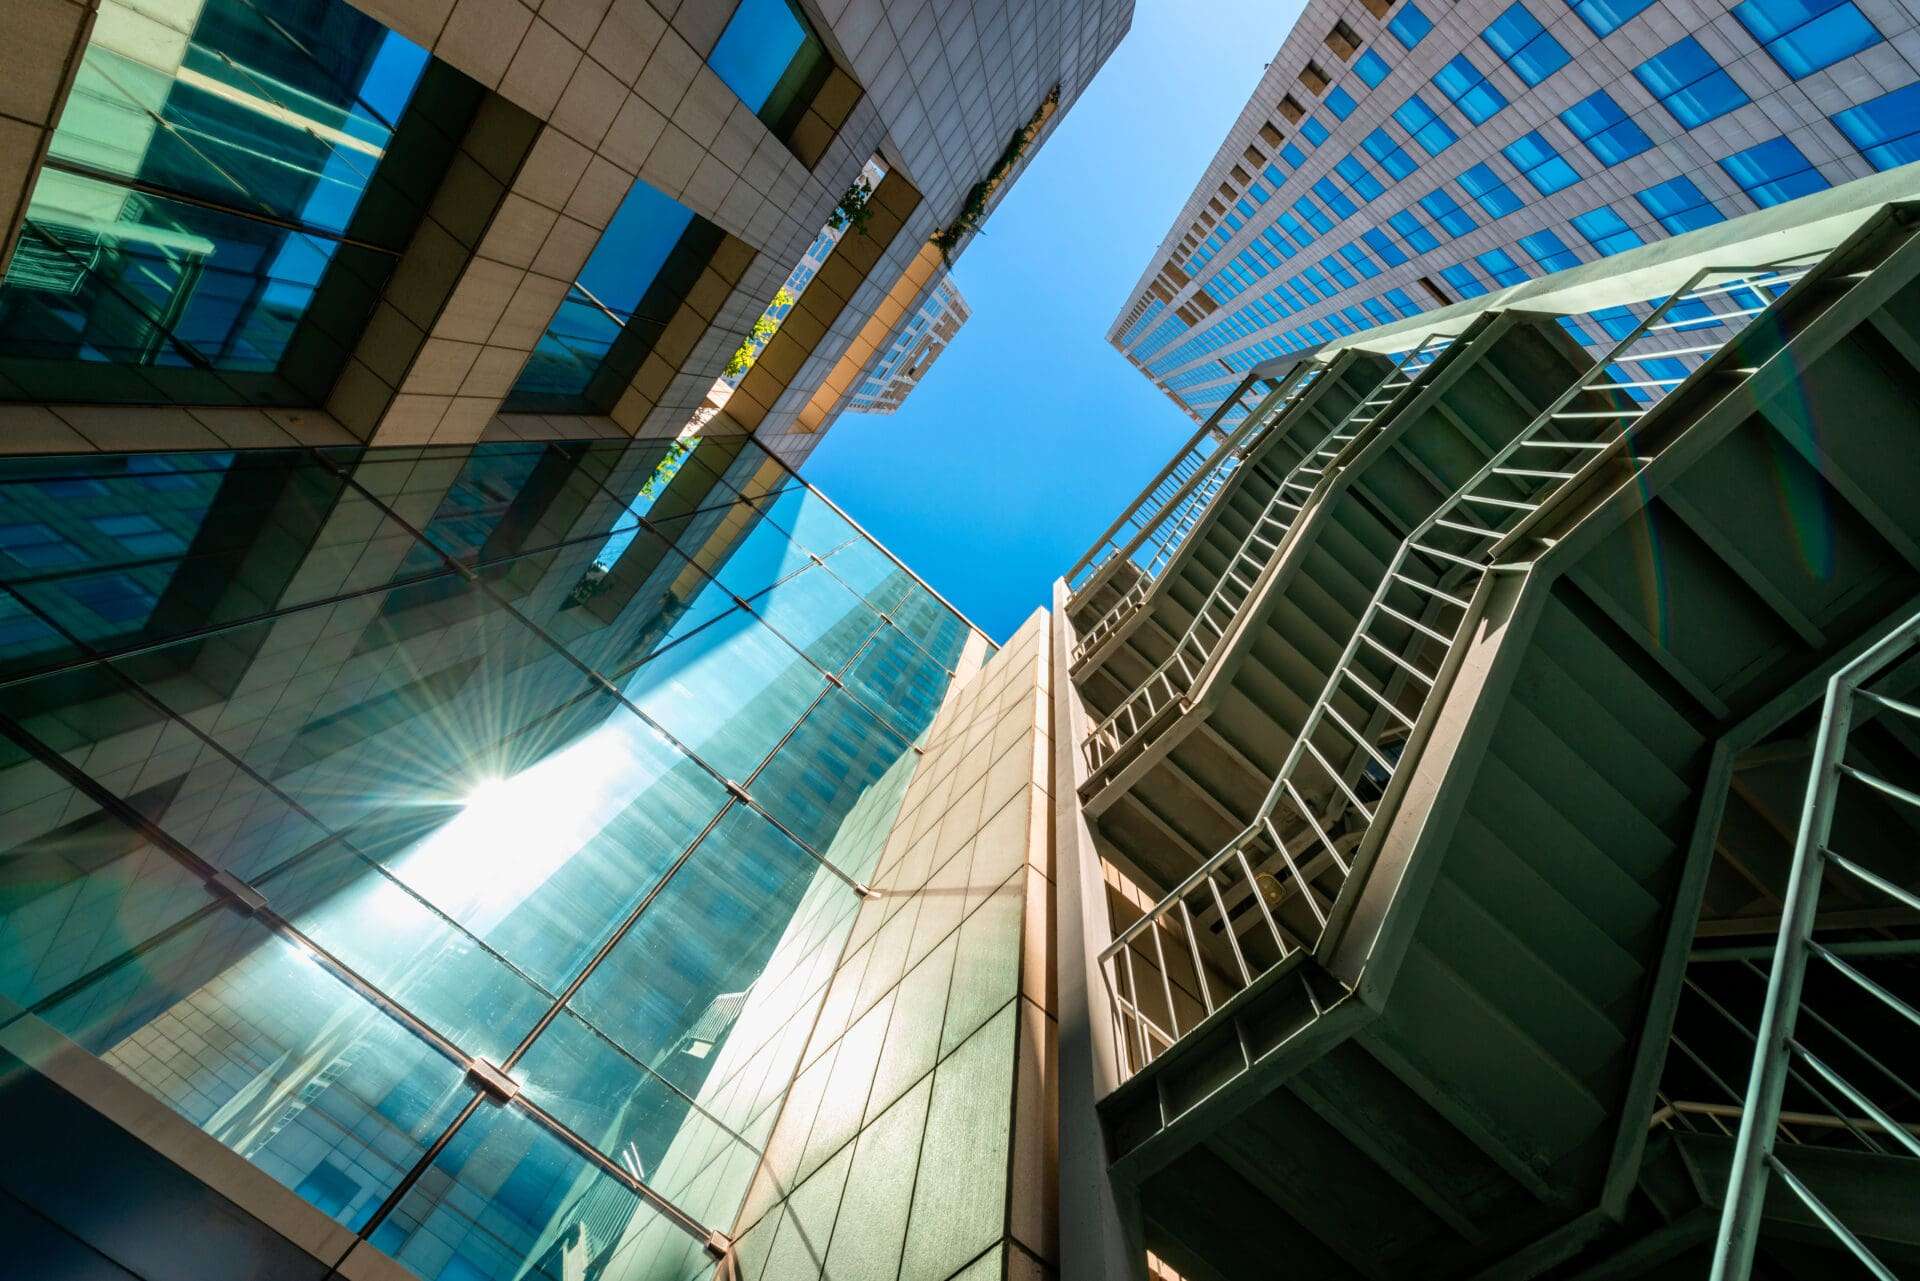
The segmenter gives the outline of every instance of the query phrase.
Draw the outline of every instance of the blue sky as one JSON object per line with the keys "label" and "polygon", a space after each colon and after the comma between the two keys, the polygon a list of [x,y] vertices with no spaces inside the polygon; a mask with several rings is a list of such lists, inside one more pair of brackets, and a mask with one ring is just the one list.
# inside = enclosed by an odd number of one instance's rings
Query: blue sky
{"label": "blue sky", "polygon": [[1051,585],[1194,428],[1192,422],[1105,342],[1104,332],[1300,10],[1298,0],[1138,0],[1132,29],[961,258],[953,276],[973,309],[972,319],[896,415],[844,414],[809,460],[803,473],[995,639],[1004,639],[1051,593]]}

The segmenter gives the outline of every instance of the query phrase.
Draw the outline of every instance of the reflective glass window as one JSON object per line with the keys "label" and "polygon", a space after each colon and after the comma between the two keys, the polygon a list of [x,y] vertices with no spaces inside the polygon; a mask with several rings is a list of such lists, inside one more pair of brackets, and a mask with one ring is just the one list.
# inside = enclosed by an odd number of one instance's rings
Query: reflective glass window
{"label": "reflective glass window", "polygon": [[1458,139],[1452,128],[1443,121],[1419,94],[1413,94],[1394,114],[1394,118],[1430,156],[1436,156],[1455,143]]}
{"label": "reflective glass window", "polygon": [[1390,68],[1386,61],[1374,50],[1370,48],[1361,53],[1352,65],[1357,75],[1370,87],[1378,87],[1388,75]]}
{"label": "reflective glass window", "polygon": [[1389,266],[1396,266],[1408,261],[1407,255],[1394,241],[1378,228],[1371,228],[1362,233],[1362,240]]}
{"label": "reflective glass window", "polygon": [[1831,116],[1832,122],[1877,170],[1886,170],[1920,159],[1920,81]]}
{"label": "reflective glass window", "polygon": [[1579,265],[1580,257],[1552,230],[1543,230],[1520,238],[1519,246],[1540,265],[1544,271],[1553,272],[1567,269]]}
{"label": "reflective glass window", "polygon": [[1528,85],[1536,85],[1570,61],[1570,56],[1560,42],[1549,34],[1523,3],[1514,3],[1482,31],[1482,40]]}
{"label": "reflective glass window", "polygon": [[1612,33],[1649,6],[1653,0],[1567,0],[1568,5],[1583,19],[1596,35],[1603,37]]}
{"label": "reflective glass window", "polygon": [[[1487,163],[1482,163],[1462,172],[1458,180],[1462,187],[1491,218],[1498,218],[1523,208],[1523,203]],[[1471,219],[1466,219],[1464,223],[1448,214],[1443,214],[1436,204],[1428,204],[1432,197],[1427,197],[1422,203],[1441,225],[1457,235],[1472,228]]]}
{"label": "reflective glass window", "polygon": [[1524,135],[1503,149],[1503,154],[1521,175],[1543,196],[1562,190],[1579,180],[1579,174],[1537,130]]}
{"label": "reflective glass window", "polygon": [[1644,243],[1642,239],[1616,211],[1609,206],[1603,206],[1571,218],[1572,224],[1599,254],[1607,256]]}
{"label": "reflective glass window", "polygon": [[1357,105],[1351,94],[1344,87],[1336,86],[1328,92],[1324,99],[1325,106],[1339,119],[1344,120],[1350,115]]}
{"label": "reflective glass window", "polygon": [[1722,221],[1724,217],[1692,180],[1682,175],[1636,193],[1636,198],[1670,233],[1678,233]]}
{"label": "reflective glass window", "polygon": [[1797,79],[1879,43],[1883,36],[1852,0],[1745,0],[1733,7],[1732,13],[1784,71]]}
{"label": "reflective glass window", "polygon": [[1778,137],[1719,160],[1720,167],[1761,207],[1767,207],[1822,190],[1830,186],[1800,149],[1785,137]]}
{"label": "reflective glass window", "polygon": [[1491,118],[1507,105],[1507,99],[1466,54],[1460,54],[1450,61],[1433,78],[1431,83],[1473,123],[1480,124]]}
{"label": "reflective glass window", "polygon": [[1561,113],[1559,118],[1603,165],[1611,166],[1651,148],[1653,142],[1643,129],[1629,118],[1610,95],[1603,90],[1592,94]]}
{"label": "reflective glass window", "polygon": [[1685,128],[1693,128],[1743,106],[1751,99],[1694,37],[1688,36],[1638,65],[1633,72],[1638,80]]}
{"label": "reflective glass window", "polygon": [[1529,277],[1528,273],[1516,263],[1507,251],[1496,248],[1477,255],[1475,261],[1480,267],[1497,285],[1508,286],[1525,282]]}
{"label": "reflective glass window", "polygon": [[1465,212],[1445,189],[1437,189],[1419,200],[1420,207],[1432,217],[1439,226],[1451,236],[1463,235],[1475,229],[1477,225],[1469,214]]}
{"label": "reflective glass window", "polygon": [[1376,128],[1362,140],[1362,146],[1394,180],[1404,179],[1417,171],[1418,165],[1408,154],[1403,146],[1392,138],[1382,129]]}
{"label": "reflective glass window", "polygon": [[1402,210],[1389,217],[1388,224],[1412,253],[1417,254],[1428,252],[1438,248],[1439,240],[1429,228],[1425,226],[1411,210]]}
{"label": "reflective glass window", "polygon": [[1476,296],[1487,292],[1487,288],[1466,264],[1457,264],[1444,268],[1440,273],[1443,280],[1452,287],[1460,297],[1465,298]]}
{"label": "reflective glass window", "polygon": [[1388,29],[1407,50],[1415,48],[1433,28],[1433,22],[1413,0],[1407,0],[1387,23]]}

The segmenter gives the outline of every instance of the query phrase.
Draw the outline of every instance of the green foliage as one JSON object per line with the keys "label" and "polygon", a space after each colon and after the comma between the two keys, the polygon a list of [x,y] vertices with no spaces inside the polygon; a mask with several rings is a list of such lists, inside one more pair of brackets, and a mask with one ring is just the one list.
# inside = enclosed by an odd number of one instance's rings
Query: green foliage
{"label": "green foliage", "polygon": [[737,380],[749,370],[765,346],[779,329],[782,317],[775,317],[772,312],[792,305],[797,297],[783,286],[768,307],[754,323],[747,337],[731,357],[722,375],[729,380]]}
{"label": "green foliage", "polygon": [[864,235],[872,214],[870,203],[873,192],[864,175],[853,183],[842,196],[829,220],[830,225],[837,231],[850,230]]}
{"label": "green foliage", "polygon": [[951,223],[932,237],[932,242],[944,256],[950,254],[965,235],[978,230],[985,217],[987,204],[994,190],[1019,161],[1059,102],[1059,87],[1055,86],[1027,122],[1015,132],[986,176],[970,188],[959,212]]}

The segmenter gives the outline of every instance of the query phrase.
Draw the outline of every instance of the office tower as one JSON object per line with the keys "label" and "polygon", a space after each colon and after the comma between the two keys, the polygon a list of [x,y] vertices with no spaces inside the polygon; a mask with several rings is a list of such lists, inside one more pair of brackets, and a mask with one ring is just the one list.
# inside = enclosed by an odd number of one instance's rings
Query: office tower
{"label": "office tower", "polygon": [[1368,0],[1346,4],[1308,3],[1117,314],[1107,338],[1190,415],[1204,421],[1254,366],[1414,315],[1920,159],[1910,123],[1920,102],[1912,4],[1769,0],[1700,5],[1653,0]]}
{"label": "office tower", "polygon": [[900,329],[872,367],[865,371],[861,383],[845,408],[853,412],[890,413],[896,411],[972,314],[948,275],[942,275],[908,323]]}
{"label": "office tower", "polygon": [[1920,777],[1913,688],[1919,592],[1920,180],[1908,169],[1865,178],[1513,287],[1335,339],[1310,357],[1253,371],[1189,440],[1056,586],[1055,784],[1059,891],[1063,1275],[1243,1278],[1713,1278],[1909,1275],[1920,1170],[1913,1073],[1902,1054],[1919,1013],[1920,870],[1911,853]]}
{"label": "office tower", "polygon": [[885,339],[989,215],[1127,29],[1124,0],[1041,5],[268,0],[23,0],[0,50],[0,270],[0,1108],[18,1155],[0,1176],[0,1273],[56,1277],[658,1279],[719,1276],[972,1277],[1051,1262],[1050,1017],[1044,617],[997,647],[795,473]]}

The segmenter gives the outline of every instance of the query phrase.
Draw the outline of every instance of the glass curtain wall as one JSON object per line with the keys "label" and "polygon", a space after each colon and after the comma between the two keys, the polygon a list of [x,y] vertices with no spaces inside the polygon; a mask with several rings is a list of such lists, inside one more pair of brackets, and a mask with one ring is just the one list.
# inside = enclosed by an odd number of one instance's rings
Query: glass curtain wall
{"label": "glass curtain wall", "polygon": [[340,0],[286,0],[268,13],[246,0],[105,0],[29,203],[18,245],[0,290],[0,399],[305,404],[323,398],[483,97],[481,88]]}
{"label": "glass curtain wall", "polygon": [[[704,1232],[730,1224],[766,1140],[926,731],[955,675],[987,649],[937,597],[749,439],[708,436],[697,440],[27,458],[0,462],[0,996],[45,1020],[311,1203],[428,1278],[687,1278],[704,1272]],[[519,1092],[504,1101],[469,1074],[475,1059],[506,1070]]]}

